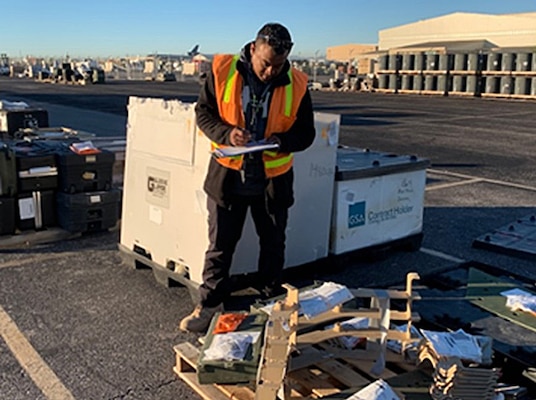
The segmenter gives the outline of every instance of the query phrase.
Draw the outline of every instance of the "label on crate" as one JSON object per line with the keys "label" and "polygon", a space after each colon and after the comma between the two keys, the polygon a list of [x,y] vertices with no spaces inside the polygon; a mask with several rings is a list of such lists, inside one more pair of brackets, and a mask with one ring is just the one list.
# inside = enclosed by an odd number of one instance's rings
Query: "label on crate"
{"label": "label on crate", "polygon": [[151,204],[167,208],[169,208],[170,198],[170,175],[169,171],[165,171],[154,168],[148,167],[146,174],[146,200]]}
{"label": "label on crate", "polygon": [[35,218],[35,208],[33,198],[22,198],[24,199],[19,199],[18,203],[19,205],[19,215],[21,220],[31,219]]}

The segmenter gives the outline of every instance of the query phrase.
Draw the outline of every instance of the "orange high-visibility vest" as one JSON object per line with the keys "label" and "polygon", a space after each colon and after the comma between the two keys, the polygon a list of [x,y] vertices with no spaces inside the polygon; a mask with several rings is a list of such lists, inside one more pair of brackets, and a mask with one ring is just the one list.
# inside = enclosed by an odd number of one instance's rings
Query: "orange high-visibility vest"
{"label": "orange high-visibility vest", "polygon": [[[243,79],[236,67],[239,56],[227,55],[215,55],[213,61],[213,70],[215,85],[215,93],[220,116],[224,122],[230,125],[245,128],[245,119],[242,102]],[[289,130],[295,121],[299,106],[307,88],[307,75],[291,67],[288,73],[291,82],[287,85],[276,87],[273,92],[268,114],[265,132],[265,138],[270,137],[274,132],[283,133]],[[266,177],[271,178],[285,173],[292,167],[293,159],[292,153],[286,153],[270,151],[263,151],[263,159]],[[240,170],[243,162],[243,156],[217,158],[217,162],[226,167],[236,170]],[[219,148],[226,146],[212,142],[212,149]]]}

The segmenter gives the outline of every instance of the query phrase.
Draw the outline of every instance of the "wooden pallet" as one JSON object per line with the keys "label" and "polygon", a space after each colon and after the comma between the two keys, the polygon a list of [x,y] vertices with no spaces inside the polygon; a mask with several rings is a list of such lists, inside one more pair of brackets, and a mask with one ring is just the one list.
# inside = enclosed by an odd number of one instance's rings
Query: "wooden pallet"
{"label": "wooden pallet", "polygon": [[[288,292],[286,297],[277,301],[272,308],[266,330],[263,355],[259,364],[256,382],[248,386],[224,385],[199,385],[195,371],[200,351],[187,342],[174,347],[177,360],[175,372],[204,398],[220,399],[229,398],[238,399],[273,400],[277,397],[278,389],[283,387],[285,394],[284,398],[304,399],[325,398],[347,392],[353,393],[380,378],[387,380],[396,376],[401,372],[413,371],[415,367],[404,362],[403,357],[386,349],[386,339],[399,340],[403,349],[411,342],[415,341],[410,334],[410,325],[419,318],[412,311],[412,302],[421,298],[412,289],[413,281],[420,278],[417,273],[407,273],[405,290],[351,289],[353,298],[370,298],[370,307],[348,308],[338,305],[308,319],[298,315],[298,290],[290,285],[284,285]],[[337,339],[342,336],[351,336],[360,339],[362,346],[359,350],[341,347]],[[368,317],[367,327],[359,328],[343,327],[339,321],[355,317]],[[402,331],[390,329],[391,321],[405,321],[406,329]],[[391,310],[391,301],[400,301],[406,304],[401,311]],[[225,397],[215,397],[206,391],[218,389]],[[403,388],[409,385],[406,381],[402,381]],[[398,365],[394,370],[390,365]]]}
{"label": "wooden pallet", "polygon": [[[372,362],[357,360],[337,358],[328,358],[324,356],[323,360],[295,369],[291,367],[287,375],[287,383],[290,387],[291,399],[295,400],[316,399],[344,399],[377,379],[368,372]],[[199,356],[199,349],[190,343],[185,342],[174,346],[176,364],[173,369],[175,373],[197,393],[202,399],[209,400],[255,400],[255,384],[241,385],[199,384],[196,373],[197,360]],[[401,399],[415,400],[420,399],[431,399],[427,392],[432,381],[430,372],[417,369],[409,364],[389,362],[386,368],[380,377],[390,384],[393,389],[399,393]],[[311,347],[308,353],[321,353],[322,349]]]}
{"label": "wooden pallet", "polygon": [[199,299],[198,289],[199,285],[190,280],[186,273],[167,268],[155,262],[149,258],[141,254],[139,254],[121,244],[118,244],[119,253],[123,264],[134,269],[151,269],[156,282],[166,287],[179,286],[184,286],[188,288],[194,304],[196,304]]}

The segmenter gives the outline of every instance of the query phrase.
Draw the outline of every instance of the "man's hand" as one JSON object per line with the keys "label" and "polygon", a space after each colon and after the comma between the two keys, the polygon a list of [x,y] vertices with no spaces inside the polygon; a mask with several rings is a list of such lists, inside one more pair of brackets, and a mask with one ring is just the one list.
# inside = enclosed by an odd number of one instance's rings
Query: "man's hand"
{"label": "man's hand", "polygon": [[244,146],[250,141],[252,136],[251,133],[247,130],[236,127],[230,132],[230,143],[234,146]]}
{"label": "man's hand", "polygon": [[272,135],[266,139],[266,143],[272,144],[276,144],[280,146],[281,145],[281,141],[278,136]]}

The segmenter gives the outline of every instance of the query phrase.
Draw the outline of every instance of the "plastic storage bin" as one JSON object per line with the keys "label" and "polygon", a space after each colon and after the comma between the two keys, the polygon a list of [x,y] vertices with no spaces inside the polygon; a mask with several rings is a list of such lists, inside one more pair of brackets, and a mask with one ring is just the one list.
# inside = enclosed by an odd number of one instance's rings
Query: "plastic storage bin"
{"label": "plastic storage bin", "polygon": [[55,196],[54,192],[49,190],[50,191],[35,191],[31,193],[20,193],[17,197],[18,206],[17,223],[17,227],[21,230],[38,230],[50,227],[55,226],[57,221],[56,217],[55,200]]}
{"label": "plastic storage bin", "polygon": [[5,110],[0,110],[0,132],[6,133],[7,135],[11,136],[20,129],[31,128],[48,127],[49,125],[47,110],[26,108],[27,109]]}
{"label": "plastic storage bin", "polygon": [[335,178],[334,200],[330,244],[330,253],[338,254],[386,243],[417,234],[422,233],[424,193],[428,160],[414,156],[403,156],[354,148],[340,148],[337,153],[337,172]]}
{"label": "plastic storage bin", "polygon": [[243,383],[254,382],[256,377],[264,340],[264,333],[268,315],[261,312],[258,313],[237,313],[246,315],[246,317],[233,332],[254,333],[258,334],[257,340],[248,347],[246,355],[244,359],[231,361],[217,360],[208,360],[205,352],[212,344],[216,335],[213,333],[218,319],[221,313],[217,313],[213,318],[209,327],[202,347],[200,351],[197,367],[197,376],[200,384],[211,384],[216,383],[220,384]]}
{"label": "plastic storage bin", "polygon": [[120,190],[111,190],[109,191],[88,192],[71,194],[57,192],[57,207],[58,223],[60,227],[70,232],[88,232],[105,230],[115,226],[119,217]]}

